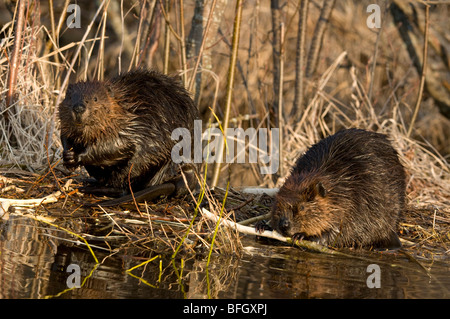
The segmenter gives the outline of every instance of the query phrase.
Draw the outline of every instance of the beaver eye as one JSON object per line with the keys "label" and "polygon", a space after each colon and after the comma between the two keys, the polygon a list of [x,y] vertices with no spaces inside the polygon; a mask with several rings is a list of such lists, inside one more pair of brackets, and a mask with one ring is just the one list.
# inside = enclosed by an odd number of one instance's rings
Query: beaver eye
{"label": "beaver eye", "polygon": [[96,96],[94,96],[93,99],[94,102],[97,102],[98,100]]}
{"label": "beaver eye", "polygon": [[302,212],[303,210],[304,212],[304,205],[296,205],[293,209],[294,214],[298,214]]}

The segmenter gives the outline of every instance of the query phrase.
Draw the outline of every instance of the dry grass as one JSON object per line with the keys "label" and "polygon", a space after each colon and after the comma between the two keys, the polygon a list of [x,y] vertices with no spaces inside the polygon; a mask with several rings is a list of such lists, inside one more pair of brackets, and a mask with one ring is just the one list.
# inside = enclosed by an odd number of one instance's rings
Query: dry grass
{"label": "dry grass", "polygon": [[[448,255],[450,238],[450,167],[448,163],[449,120],[439,114],[432,100],[425,96],[411,138],[407,133],[419,87],[419,76],[414,69],[391,18],[386,14],[375,56],[377,33],[366,27],[366,3],[348,0],[336,3],[326,32],[316,74],[305,81],[305,104],[298,123],[282,126],[283,171],[287,173],[297,156],[322,138],[342,128],[356,127],[369,129],[389,135],[398,151],[408,174],[407,194],[409,208],[401,219],[401,237],[408,241],[417,252]],[[25,192],[7,191],[1,196],[12,198],[38,198],[51,194],[74,176],[67,176],[59,163],[61,153],[56,116],[57,103],[63,95],[70,75],[71,80],[108,77],[137,65],[183,74],[187,83],[191,83],[195,75],[191,72],[200,57],[195,55],[186,61],[185,43],[180,41],[180,34],[188,34],[193,16],[193,3],[185,1],[183,9],[185,26],[178,25],[180,7],[174,6],[167,16],[171,31],[169,60],[164,60],[164,15],[157,13],[140,16],[140,3],[126,2],[123,9],[116,3],[103,2],[107,12],[107,29],[101,19],[92,20],[97,8],[80,0],[83,12],[82,30],[57,28],[59,20],[65,21],[64,8],[55,6],[54,17],[42,15],[40,20],[28,19],[24,28],[13,104],[6,108],[6,99],[0,100],[0,174],[16,180],[0,181],[1,190],[14,184]],[[32,214],[48,215],[58,225],[68,227],[94,244],[112,250],[130,247],[173,253],[180,247],[179,254],[205,253],[209,252],[216,224],[196,213],[198,193],[181,200],[162,200],[155,203],[139,204],[139,213],[134,205],[124,209],[81,208],[80,201],[91,201],[76,192],[78,184],[76,180],[69,188],[63,191],[58,203],[39,206]],[[277,127],[277,115],[271,107],[275,98],[273,90],[270,6],[261,1],[249,1],[243,8],[243,20],[233,96],[230,113],[230,123],[236,127]],[[224,10],[220,32],[213,35],[213,45],[203,47],[203,58],[209,58],[210,64],[198,67],[204,79],[200,91],[197,87],[199,109],[206,124],[210,116],[210,107],[223,119],[226,78],[234,15],[234,2]],[[219,185],[225,190],[228,182],[233,186],[227,196],[223,217],[240,220],[269,212],[270,199],[241,193],[233,187],[252,185],[271,187],[280,186],[286,176],[260,175],[258,164],[223,166]],[[298,21],[297,2],[288,1],[283,10],[286,34],[282,100],[286,122],[294,97],[294,56]],[[7,82],[14,43],[13,23],[3,25],[0,47],[0,89],[3,97],[8,90]],[[213,247],[214,252],[237,253],[241,252],[240,234],[219,227]],[[220,214],[225,193],[218,188],[213,191],[206,188],[203,202],[213,213]],[[440,5],[430,12],[430,26],[437,30],[447,23],[448,6]],[[307,28],[312,31],[319,15],[319,9],[314,2],[310,8]],[[147,30],[141,26],[149,20],[153,26]],[[92,32],[86,32],[87,25],[92,25]],[[9,113],[9,122],[5,121],[5,112]],[[71,64],[75,72],[68,73]],[[13,133],[13,141],[6,132]],[[99,10],[99,17],[106,12]]]}

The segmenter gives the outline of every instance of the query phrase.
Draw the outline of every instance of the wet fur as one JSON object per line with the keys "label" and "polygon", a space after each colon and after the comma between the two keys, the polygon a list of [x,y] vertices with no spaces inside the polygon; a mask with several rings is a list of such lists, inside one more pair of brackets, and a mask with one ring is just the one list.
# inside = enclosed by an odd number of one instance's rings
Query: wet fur
{"label": "wet fur", "polygon": [[[171,161],[171,149],[175,143],[171,138],[171,134],[174,129],[182,127],[193,132],[194,120],[198,118],[198,111],[187,91],[173,78],[161,74],[155,71],[135,70],[104,82],[80,82],[69,85],[64,101],[59,105],[59,114],[61,125],[61,139],[64,149],[64,165],[71,170],[83,165],[90,175],[96,179],[98,186],[120,190],[124,194],[129,193],[128,177],[129,173],[133,191],[138,191],[150,186],[161,184],[179,174],[179,168]],[[81,111],[77,109],[81,104],[86,109]]]}
{"label": "wet fur", "polygon": [[277,194],[270,223],[271,227],[283,234],[297,239],[304,238],[328,245],[340,247],[344,246],[361,247],[392,247],[400,245],[396,232],[399,214],[404,209],[405,195],[405,173],[396,152],[385,135],[357,129],[349,129],[337,133],[324,139],[310,148],[307,152],[298,159],[290,175]]}

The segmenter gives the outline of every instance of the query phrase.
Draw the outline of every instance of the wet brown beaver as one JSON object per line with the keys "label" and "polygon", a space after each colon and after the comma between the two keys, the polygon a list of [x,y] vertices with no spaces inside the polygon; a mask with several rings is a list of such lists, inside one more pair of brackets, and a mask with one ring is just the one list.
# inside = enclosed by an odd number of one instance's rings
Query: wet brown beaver
{"label": "wet brown beaver", "polygon": [[[391,248],[400,247],[400,242],[396,234],[396,230],[399,214],[404,209],[405,195],[405,172],[396,152],[385,135],[358,129],[349,129],[341,131],[318,142],[296,161],[291,173],[275,197],[270,226],[282,234],[297,239],[306,239],[326,245],[338,247]],[[257,227],[261,232],[263,228],[260,223]]]}
{"label": "wet brown beaver", "polygon": [[86,190],[94,193],[119,196],[129,193],[129,181],[134,192],[141,191],[177,179],[171,187],[163,187],[165,192],[173,192],[183,184],[178,166],[172,162],[171,151],[176,142],[171,139],[172,131],[177,128],[187,128],[192,134],[194,126],[194,120],[198,118],[197,108],[188,93],[176,79],[153,71],[140,69],[123,74],[103,82],[94,81],[80,82],[69,85],[64,101],[59,105],[59,115],[61,126],[61,139],[64,149],[63,156],[65,168],[74,169],[79,166],[84,166],[89,174],[96,179],[97,184]]}

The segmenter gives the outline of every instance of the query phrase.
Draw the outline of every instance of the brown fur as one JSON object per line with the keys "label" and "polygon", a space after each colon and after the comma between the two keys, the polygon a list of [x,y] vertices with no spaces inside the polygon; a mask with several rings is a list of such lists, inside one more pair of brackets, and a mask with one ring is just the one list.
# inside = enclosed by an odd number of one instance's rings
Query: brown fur
{"label": "brown fur", "polygon": [[178,189],[180,167],[171,160],[171,151],[176,142],[171,139],[171,132],[177,128],[186,128],[193,134],[194,120],[198,118],[198,111],[187,91],[173,78],[150,70],[136,70],[118,76],[113,79],[102,82],[95,81],[79,82],[69,86],[64,100],[59,107],[59,114],[61,125],[61,139],[64,149],[64,165],[71,170],[83,165],[90,175],[96,179],[98,188],[111,189],[117,195],[129,193],[129,178],[134,192],[178,178],[175,183]]}
{"label": "brown fur", "polygon": [[[59,109],[60,120],[62,124],[61,127],[61,135],[74,137],[74,142],[82,144],[93,144],[99,139],[106,139],[117,138],[120,131],[128,125],[132,119],[129,115],[108,92],[106,85],[104,83],[93,81],[95,82],[80,82],[76,85],[71,86],[67,93],[69,97],[64,100]],[[77,118],[72,110],[72,106],[80,100],[86,104],[86,111]]]}
{"label": "brown fur", "polygon": [[395,232],[399,214],[404,209],[405,185],[405,172],[399,161],[397,153],[384,135],[357,129],[351,129],[340,132],[321,141],[313,146],[297,160],[291,174],[281,188],[275,199],[270,226],[284,235],[299,239],[304,238],[331,246],[374,247],[398,247],[400,243]]}

